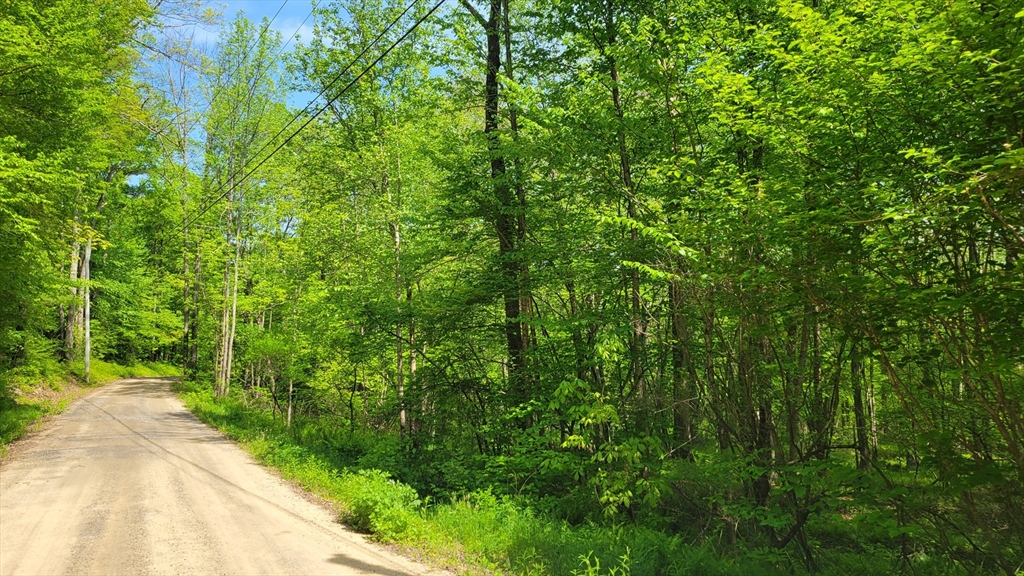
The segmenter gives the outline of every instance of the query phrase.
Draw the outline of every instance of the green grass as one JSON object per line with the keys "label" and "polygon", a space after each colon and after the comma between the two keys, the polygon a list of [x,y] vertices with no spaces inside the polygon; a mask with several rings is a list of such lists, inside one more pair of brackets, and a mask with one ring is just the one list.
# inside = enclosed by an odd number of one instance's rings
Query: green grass
{"label": "green grass", "polygon": [[367,439],[339,431],[332,437],[316,425],[286,429],[282,420],[235,397],[216,399],[207,387],[185,382],[179,390],[188,410],[242,444],[259,462],[278,469],[285,478],[334,503],[345,522],[380,541],[397,544],[416,558],[466,574],[574,575],[665,576],[718,576],[754,574],[791,574],[789,566],[755,551],[720,556],[710,543],[694,545],[666,532],[635,525],[572,524],[537,513],[527,500],[497,496],[486,490],[468,493],[445,502],[430,502],[420,498],[414,489],[393,479],[387,471],[359,467],[360,446]]}
{"label": "green grass", "polygon": [[[278,469],[282,475],[335,504],[343,520],[378,540],[399,545],[413,557],[466,574],[668,576],[806,574],[799,548],[774,549],[752,538],[728,547],[714,536],[697,541],[690,536],[650,524],[593,520],[571,523],[537,510],[537,503],[525,497],[502,496],[485,489],[431,499],[393,478],[411,464],[395,454],[402,449],[390,435],[347,430],[330,424],[328,419],[302,419],[289,431],[280,416],[273,419],[268,411],[234,396],[216,400],[208,387],[186,382],[180,390],[189,410],[242,444],[259,462]],[[894,574],[895,558],[889,523],[856,522],[834,514],[814,518],[808,525],[809,544],[815,551],[821,576]],[[970,573],[939,558],[916,552],[911,559],[912,569],[901,572],[922,575],[958,575]],[[721,478],[714,476],[689,478],[685,485],[699,499],[704,491],[711,493],[721,487]]]}
{"label": "green grass", "polygon": [[20,404],[11,398],[0,397],[0,454],[4,454],[6,446],[11,442],[23,436],[26,432],[29,425],[47,413],[45,406],[35,403]]}
{"label": "green grass", "polygon": [[[259,462],[278,469],[283,477],[332,502],[343,520],[377,540],[397,545],[414,558],[464,574],[667,576],[793,575],[806,574],[801,553],[795,545],[778,551],[753,537],[731,546],[720,541],[715,532],[672,532],[660,524],[583,520],[572,523],[543,511],[553,509],[547,501],[543,507],[527,497],[506,496],[478,489],[432,499],[394,477],[409,472],[410,463],[401,457],[401,447],[392,435],[349,429],[331,423],[330,417],[301,419],[289,430],[279,415],[274,419],[267,408],[252,404],[237,395],[217,400],[208,386],[185,382],[178,389],[187,407],[198,417],[242,444]],[[836,514],[817,516],[808,525],[808,540],[816,555],[820,576],[867,576],[900,573],[953,576],[974,573],[917,549],[910,559],[912,566],[897,567],[897,552],[889,523],[857,522]],[[684,485],[694,499],[715,492],[721,485],[720,477],[691,477]]]}
{"label": "green grass", "polygon": [[[129,365],[124,365],[95,359],[90,362],[90,371],[88,381],[91,385],[100,385],[124,378],[145,377],[180,376],[182,371],[180,367],[158,362],[139,362]],[[79,361],[70,364],[70,373],[81,381],[85,381],[84,362]]]}

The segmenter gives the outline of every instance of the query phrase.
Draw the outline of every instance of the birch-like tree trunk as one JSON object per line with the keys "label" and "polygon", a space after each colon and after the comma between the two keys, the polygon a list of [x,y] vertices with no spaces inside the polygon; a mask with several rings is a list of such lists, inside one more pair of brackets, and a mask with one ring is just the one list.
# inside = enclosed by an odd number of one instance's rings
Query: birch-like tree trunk
{"label": "birch-like tree trunk", "polygon": [[217,341],[216,362],[215,394],[220,397],[226,394],[225,380],[228,344],[228,320],[230,308],[229,304],[231,289],[231,259],[226,259],[224,263],[223,284],[221,296],[221,310],[218,337]]}
{"label": "birch-like tree trunk", "polygon": [[91,355],[91,289],[90,291],[91,267],[92,238],[89,238],[86,243],[83,262],[84,296],[84,364],[86,382],[90,383]]}
{"label": "birch-like tree trunk", "polygon": [[[390,225],[394,249],[394,269],[395,297],[399,312],[399,317],[396,321],[395,327],[396,349],[396,383],[400,412],[400,436],[404,438],[407,431],[407,416],[404,395],[405,390],[404,371],[403,329],[400,311],[403,295],[403,281],[401,273],[401,217],[400,180],[394,191],[395,216],[394,220]],[[392,194],[389,176],[385,170],[382,184],[384,189],[388,191],[390,197]]]}
{"label": "birch-like tree trunk", "polygon": [[223,394],[227,395],[230,385],[232,371],[234,343],[236,334],[237,321],[238,282],[241,253],[241,225],[236,229],[235,248],[233,263],[233,272],[231,302],[228,336],[226,351],[226,357]]}
{"label": "birch-like tree trunk", "polygon": [[[77,240],[72,243],[71,258],[69,269],[69,281],[72,298],[67,309],[64,321],[64,357],[66,361],[71,361],[74,357],[76,342],[76,333],[78,329],[79,291],[78,284],[81,246]],[[74,227],[74,232],[77,236],[77,223]]]}
{"label": "birch-like tree trunk", "polygon": [[293,377],[289,376],[288,383],[288,402],[287,407],[286,426],[290,427],[292,422],[293,406],[293,394],[294,386],[293,388],[294,381]]}

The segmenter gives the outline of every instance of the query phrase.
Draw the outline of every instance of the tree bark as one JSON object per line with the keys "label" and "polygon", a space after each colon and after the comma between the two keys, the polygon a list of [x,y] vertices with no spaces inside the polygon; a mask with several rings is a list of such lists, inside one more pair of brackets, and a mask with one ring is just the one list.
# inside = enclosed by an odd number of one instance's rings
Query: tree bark
{"label": "tree bark", "polygon": [[858,468],[865,471],[869,468],[871,457],[868,444],[868,437],[862,386],[863,380],[863,367],[860,359],[856,357],[858,349],[855,345],[852,353],[853,357],[851,364],[851,377],[853,392],[853,400],[854,406],[856,447],[858,456]]}
{"label": "tree bark", "polygon": [[286,427],[290,427],[292,422],[293,406],[293,394],[294,386],[293,388],[294,381],[293,377],[290,376],[288,380],[288,402],[287,406]]}
{"label": "tree bark", "polygon": [[498,129],[499,88],[498,75],[502,65],[501,24],[503,17],[503,0],[490,0],[487,21],[467,0],[463,0],[462,4],[484,28],[487,41],[485,87],[485,124],[484,129],[490,161],[490,172],[496,203],[494,218],[499,244],[499,257],[502,276],[502,298],[504,303],[506,344],[509,358],[508,375],[512,404],[520,404],[528,399],[525,387],[523,369],[526,363],[524,334],[522,322],[522,264],[519,243],[520,234],[516,214],[520,209],[506,178],[506,162],[502,153]]}
{"label": "tree bark", "polygon": [[219,328],[219,334],[217,343],[216,368],[215,395],[219,397],[223,396],[226,392],[224,383],[225,375],[225,364],[227,355],[228,339],[228,327],[231,268],[231,262],[227,258],[224,263],[223,286],[221,297],[221,303],[222,307]]}
{"label": "tree bark", "polygon": [[[78,329],[77,323],[78,311],[79,291],[77,283],[79,277],[80,253],[81,247],[77,240],[72,243],[71,259],[69,270],[69,281],[71,285],[71,289],[72,299],[68,307],[65,319],[64,330],[64,354],[65,360],[70,361],[74,359],[74,353],[76,345],[76,333]],[[76,235],[78,229],[76,224],[73,230]]]}
{"label": "tree bark", "polygon": [[[192,361],[191,348],[193,344],[191,340],[191,320],[190,291],[188,255],[188,154],[188,141],[186,127],[182,124],[178,126],[179,151],[182,156],[182,191],[181,196],[182,218],[182,253],[183,295],[182,314],[183,318],[182,359],[183,377],[188,377],[191,371],[195,370],[195,365]],[[197,248],[197,263],[199,257]]]}
{"label": "tree bark", "polygon": [[[223,298],[223,310],[221,318],[219,349],[217,357],[217,374],[215,386],[215,394],[219,397],[226,396],[229,392],[233,359],[233,345],[236,333],[238,282],[241,253],[241,215],[236,213],[234,206],[229,206],[230,219],[229,224],[229,242],[234,242],[234,250],[225,263]],[[233,204],[234,199],[229,197],[229,203]]]}
{"label": "tree bark", "polygon": [[226,357],[224,388],[223,394],[227,395],[230,385],[232,372],[233,356],[233,346],[236,334],[237,320],[237,307],[238,281],[241,252],[241,245],[240,224],[235,240],[234,269],[232,288],[230,325]]}
{"label": "tree bark", "polygon": [[399,416],[400,432],[400,438],[405,438],[407,427],[407,416],[405,407],[404,388],[405,384],[404,377],[404,357],[402,329],[402,323],[398,321],[395,328],[396,342],[396,386],[400,412]]}
{"label": "tree bark", "polygon": [[90,238],[86,241],[83,263],[85,285],[84,286],[84,358],[85,378],[87,383],[90,383],[91,353],[91,290],[89,285],[91,278],[91,263],[92,239]]}
{"label": "tree bark", "polygon": [[[520,332],[523,342],[524,365],[528,360],[528,352],[536,336],[531,336],[529,320],[533,317],[533,305],[530,290],[529,265],[522,253],[526,239],[526,190],[523,182],[521,161],[516,155],[513,159],[513,183],[515,191],[516,209],[516,236],[519,268],[518,277],[520,309]],[[511,31],[508,0],[501,0],[505,49],[505,73],[508,78],[513,79],[513,59],[511,45]],[[510,127],[513,140],[518,143],[519,137],[518,111],[515,105],[509,105],[508,110]]]}
{"label": "tree bark", "polygon": [[198,338],[201,318],[199,305],[200,297],[200,290],[197,289],[201,282],[202,269],[201,256],[197,249],[194,260],[192,299],[192,309],[194,313],[191,319],[190,326],[191,331],[190,340],[190,347],[187,352],[189,356],[189,366],[193,373],[198,365],[199,338]]}
{"label": "tree bark", "polygon": [[[626,203],[627,215],[633,223],[629,232],[631,252],[637,253],[639,237],[635,223],[638,215],[636,201],[636,188],[633,178],[624,122],[624,109],[621,96],[619,67],[616,58],[605,50],[605,58],[608,64],[611,83],[612,101],[616,118],[616,137],[618,148],[620,179],[626,195]],[[645,366],[643,359],[643,352],[646,327],[643,318],[639,271],[635,268],[630,268],[628,275],[628,288],[630,300],[631,332],[629,343],[630,359],[630,371],[633,388],[640,398],[644,397]],[[608,47],[613,46],[617,40],[616,28],[617,24],[614,0],[608,0],[605,20]]]}

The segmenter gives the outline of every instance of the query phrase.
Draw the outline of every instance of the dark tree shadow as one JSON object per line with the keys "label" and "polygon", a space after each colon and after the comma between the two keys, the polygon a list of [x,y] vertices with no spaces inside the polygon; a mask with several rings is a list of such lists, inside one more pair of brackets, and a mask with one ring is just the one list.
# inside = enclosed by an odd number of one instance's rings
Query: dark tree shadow
{"label": "dark tree shadow", "polygon": [[338,565],[372,574],[387,576],[411,576],[407,573],[398,571],[375,564],[369,563],[349,556],[342,553],[337,553],[328,559],[329,563]]}

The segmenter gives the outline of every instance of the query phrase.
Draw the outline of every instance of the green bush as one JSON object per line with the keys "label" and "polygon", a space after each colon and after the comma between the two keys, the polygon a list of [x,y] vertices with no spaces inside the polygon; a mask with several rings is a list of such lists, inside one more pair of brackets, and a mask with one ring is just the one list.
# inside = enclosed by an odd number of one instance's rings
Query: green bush
{"label": "green bush", "polygon": [[[178,376],[182,373],[179,367],[159,362],[151,362],[137,363],[130,365],[122,365],[98,359],[93,359],[90,365],[89,384],[94,385],[102,384],[125,378],[142,377]],[[84,361],[79,360],[70,364],[69,371],[81,381],[85,381]]]}
{"label": "green bush", "polygon": [[392,479],[388,473],[373,469],[362,470],[355,474],[347,473],[342,477],[343,489],[349,502],[349,509],[345,519],[355,528],[372,533],[379,540],[389,542],[396,541],[421,520],[419,514],[422,503],[416,491],[409,486]]}
{"label": "green bush", "polygon": [[52,340],[29,333],[24,337],[24,356],[17,366],[12,366],[5,370],[5,366],[0,365],[0,396],[11,397],[17,388],[30,388],[43,385],[59,391],[62,383],[67,378],[67,371],[64,365],[57,360],[57,346]]}
{"label": "green bush", "polygon": [[[416,548],[423,557],[461,573],[498,573],[528,576],[582,574],[645,576],[724,576],[802,574],[804,570],[776,551],[757,548],[723,548],[717,538],[697,538],[678,529],[629,522],[616,524],[602,519],[601,515],[573,514],[598,520],[566,521],[556,502],[525,495],[510,496],[488,488],[454,493],[451,497],[422,498],[414,487],[397,479],[411,460],[397,439],[365,431],[350,432],[346,427],[332,427],[324,420],[304,419],[288,428],[280,415],[273,417],[263,408],[243,401],[240,392],[225,398],[215,398],[209,385],[186,381],[178,387],[186,406],[199,417],[239,441],[262,463],[276,468],[303,487],[338,504],[345,522],[383,542],[395,542]],[[886,555],[875,550],[853,550],[820,563],[823,575],[884,573]],[[697,497],[713,492],[716,477],[687,474],[684,468],[673,477]],[[576,493],[572,490],[562,490],[562,500]]]}

